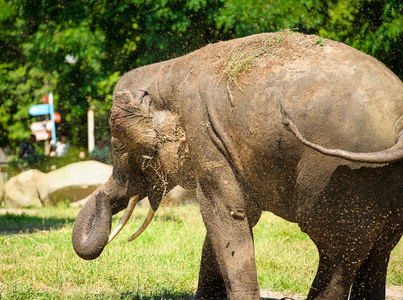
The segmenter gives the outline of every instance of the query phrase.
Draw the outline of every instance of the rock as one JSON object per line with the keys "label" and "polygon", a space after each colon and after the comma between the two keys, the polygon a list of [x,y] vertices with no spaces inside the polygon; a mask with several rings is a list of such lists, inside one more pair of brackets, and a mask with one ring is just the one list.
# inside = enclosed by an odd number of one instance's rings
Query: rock
{"label": "rock", "polygon": [[[176,207],[182,205],[191,204],[197,202],[196,197],[196,190],[188,190],[184,189],[178,185],[176,186],[169,192],[163,197],[159,207],[165,207],[163,208],[172,207]],[[76,207],[82,207],[86,202],[89,199],[90,195],[85,198],[77,201],[71,204],[71,206]],[[144,207],[150,207],[149,201],[147,196],[139,201],[137,205]]]}
{"label": "rock", "polygon": [[163,197],[160,206],[163,207],[174,207],[182,205],[196,202],[196,191],[194,190],[187,190],[179,186],[176,186],[169,192]]}
{"label": "rock", "polygon": [[39,197],[38,192],[38,185],[39,183],[45,175],[45,174],[38,170],[32,169],[34,170],[29,170],[11,178],[6,183],[4,187],[4,202],[7,207],[12,207],[17,208],[35,206],[42,206],[42,203]]}
{"label": "rock", "polygon": [[60,201],[67,200],[74,202],[83,199],[89,195],[101,185],[105,183],[112,173],[112,166],[95,161],[84,161],[71,164],[46,174],[38,188],[43,205],[53,205]]}
{"label": "rock", "polygon": [[75,207],[78,208],[84,206],[84,205],[87,201],[90,198],[91,194],[82,199],[74,202],[70,204],[71,207]]}
{"label": "rock", "polygon": [[[67,200],[80,206],[84,204],[90,194],[107,181],[112,172],[112,166],[95,161],[84,161],[71,164],[46,174],[36,170],[29,170],[11,178],[5,185],[5,206],[15,208],[21,208],[33,206],[43,206],[54,205],[61,201]],[[189,191],[177,186],[164,197],[161,204],[162,207],[175,206],[195,201],[195,191]],[[142,205],[147,205],[147,199],[143,199]],[[0,186],[0,197],[1,195],[1,184]]]}
{"label": "rock", "polygon": [[0,206],[4,204],[3,202],[4,200],[4,193],[5,195],[4,188],[4,182],[3,177],[0,173]]}
{"label": "rock", "polygon": [[53,205],[60,201],[67,200],[73,202],[85,198],[101,185],[105,183],[112,173],[112,166],[94,161],[85,161],[71,164],[46,174],[36,170],[29,170],[11,178],[5,185],[5,206],[10,207],[19,208],[33,206],[40,206]]}
{"label": "rock", "polygon": [[7,167],[8,169],[7,162],[7,158],[3,148],[0,148],[0,205],[2,205],[4,200],[4,183],[7,177]]}

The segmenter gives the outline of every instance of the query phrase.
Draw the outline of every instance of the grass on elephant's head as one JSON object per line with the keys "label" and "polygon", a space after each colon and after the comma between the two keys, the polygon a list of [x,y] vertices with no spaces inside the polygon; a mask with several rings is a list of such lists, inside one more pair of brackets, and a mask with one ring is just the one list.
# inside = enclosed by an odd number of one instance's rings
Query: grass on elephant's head
{"label": "grass on elephant's head", "polygon": [[[130,244],[125,240],[141,225],[147,209],[138,207],[128,224],[111,244],[107,246],[99,258],[93,261],[84,261],[75,254],[71,244],[71,236],[72,228],[78,209],[62,205],[58,207],[30,210],[25,214],[18,216],[12,214],[0,215],[0,299],[190,299],[197,288],[197,283],[201,251],[205,233],[198,208],[194,206],[188,206],[172,209],[160,209],[146,231],[137,239]],[[307,236],[300,231],[297,225],[288,223],[266,212],[254,231],[255,235],[256,255],[259,282],[261,289],[281,290],[290,293],[307,291],[313,279],[317,264],[317,254],[314,246]],[[391,259],[388,283],[395,285],[402,285],[403,272],[402,267],[403,247],[402,242],[395,250]],[[113,225],[117,224],[119,218],[114,216]]]}
{"label": "grass on elephant's head", "polygon": [[247,43],[243,44],[239,49],[236,50],[226,62],[226,73],[228,77],[228,82],[236,82],[236,77],[242,73],[248,71],[253,64],[261,57],[270,54],[273,46],[280,46],[282,42],[283,36],[279,33],[275,38],[271,38],[267,37],[263,40],[261,44],[255,45],[250,45]]}

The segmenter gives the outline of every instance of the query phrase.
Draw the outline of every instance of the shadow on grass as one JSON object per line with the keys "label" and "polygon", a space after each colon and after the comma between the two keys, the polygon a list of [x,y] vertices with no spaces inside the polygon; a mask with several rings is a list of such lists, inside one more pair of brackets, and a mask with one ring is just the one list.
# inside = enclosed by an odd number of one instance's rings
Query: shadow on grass
{"label": "shadow on grass", "polygon": [[121,299],[134,300],[161,300],[159,299],[168,300],[191,300],[194,298],[194,294],[190,293],[173,292],[165,291],[167,292],[156,293],[153,295],[140,296],[137,292],[126,292],[121,294]]}
{"label": "shadow on grass", "polygon": [[[130,292],[122,293],[120,299],[135,300],[193,300],[195,295],[191,293],[176,293],[174,292],[172,293],[168,291],[167,292],[159,293],[154,294],[156,295],[148,296],[141,296],[134,292]],[[262,297],[259,299],[264,300],[293,300],[292,298],[286,297],[276,298],[266,297]]]}
{"label": "shadow on grass", "polygon": [[55,229],[60,229],[67,224],[75,222],[73,218],[47,218],[24,214],[19,215],[7,213],[0,216],[0,235],[6,235],[22,233],[32,233],[37,231]]}

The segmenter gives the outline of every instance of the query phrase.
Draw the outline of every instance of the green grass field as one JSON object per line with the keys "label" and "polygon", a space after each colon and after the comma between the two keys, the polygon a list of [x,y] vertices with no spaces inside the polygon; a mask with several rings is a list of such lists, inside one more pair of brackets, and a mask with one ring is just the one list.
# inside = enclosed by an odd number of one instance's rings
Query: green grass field
{"label": "green grass field", "polygon": [[[190,299],[196,290],[200,257],[205,231],[197,206],[190,205],[171,209],[160,209],[149,227],[138,239],[129,244],[126,240],[140,225],[146,213],[146,208],[137,208],[128,224],[121,233],[105,250],[99,258],[93,261],[84,261],[75,254],[71,244],[71,233],[74,220],[78,212],[78,208],[70,208],[65,204],[57,207],[32,210],[22,215],[8,214],[0,215],[0,299]],[[259,283],[261,288],[292,293],[306,293],[315,274],[318,258],[315,247],[308,237],[300,231],[298,226],[287,222],[269,213],[264,213],[254,231],[255,235],[256,255]],[[403,244],[402,241],[394,251],[391,259],[388,277],[388,285],[403,285]],[[118,221],[118,215],[113,220],[115,226]]]}

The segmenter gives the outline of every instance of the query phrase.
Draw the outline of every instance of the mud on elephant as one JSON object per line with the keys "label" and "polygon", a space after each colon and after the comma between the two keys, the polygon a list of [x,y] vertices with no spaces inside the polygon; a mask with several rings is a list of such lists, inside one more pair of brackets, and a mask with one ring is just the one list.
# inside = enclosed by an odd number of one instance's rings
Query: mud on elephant
{"label": "mud on elephant", "polygon": [[73,232],[73,246],[78,255],[85,259],[96,259],[110,239],[111,216],[128,206],[128,216],[137,200],[148,196],[151,204],[150,212],[141,231],[145,228],[165,193],[177,184],[189,189],[196,188],[201,212],[207,231],[203,248],[196,299],[259,299],[252,229],[258,221],[262,211],[270,211],[291,222],[296,222],[317,246],[320,258],[319,267],[308,296],[314,299],[384,299],[386,272],[390,253],[403,234],[403,83],[380,62],[343,44],[328,40],[318,44],[319,37],[286,32],[263,34],[210,45],[183,57],[135,69],[124,75],[116,85],[110,119],[114,157],[113,174],[107,182],[94,193],[78,215]]}

